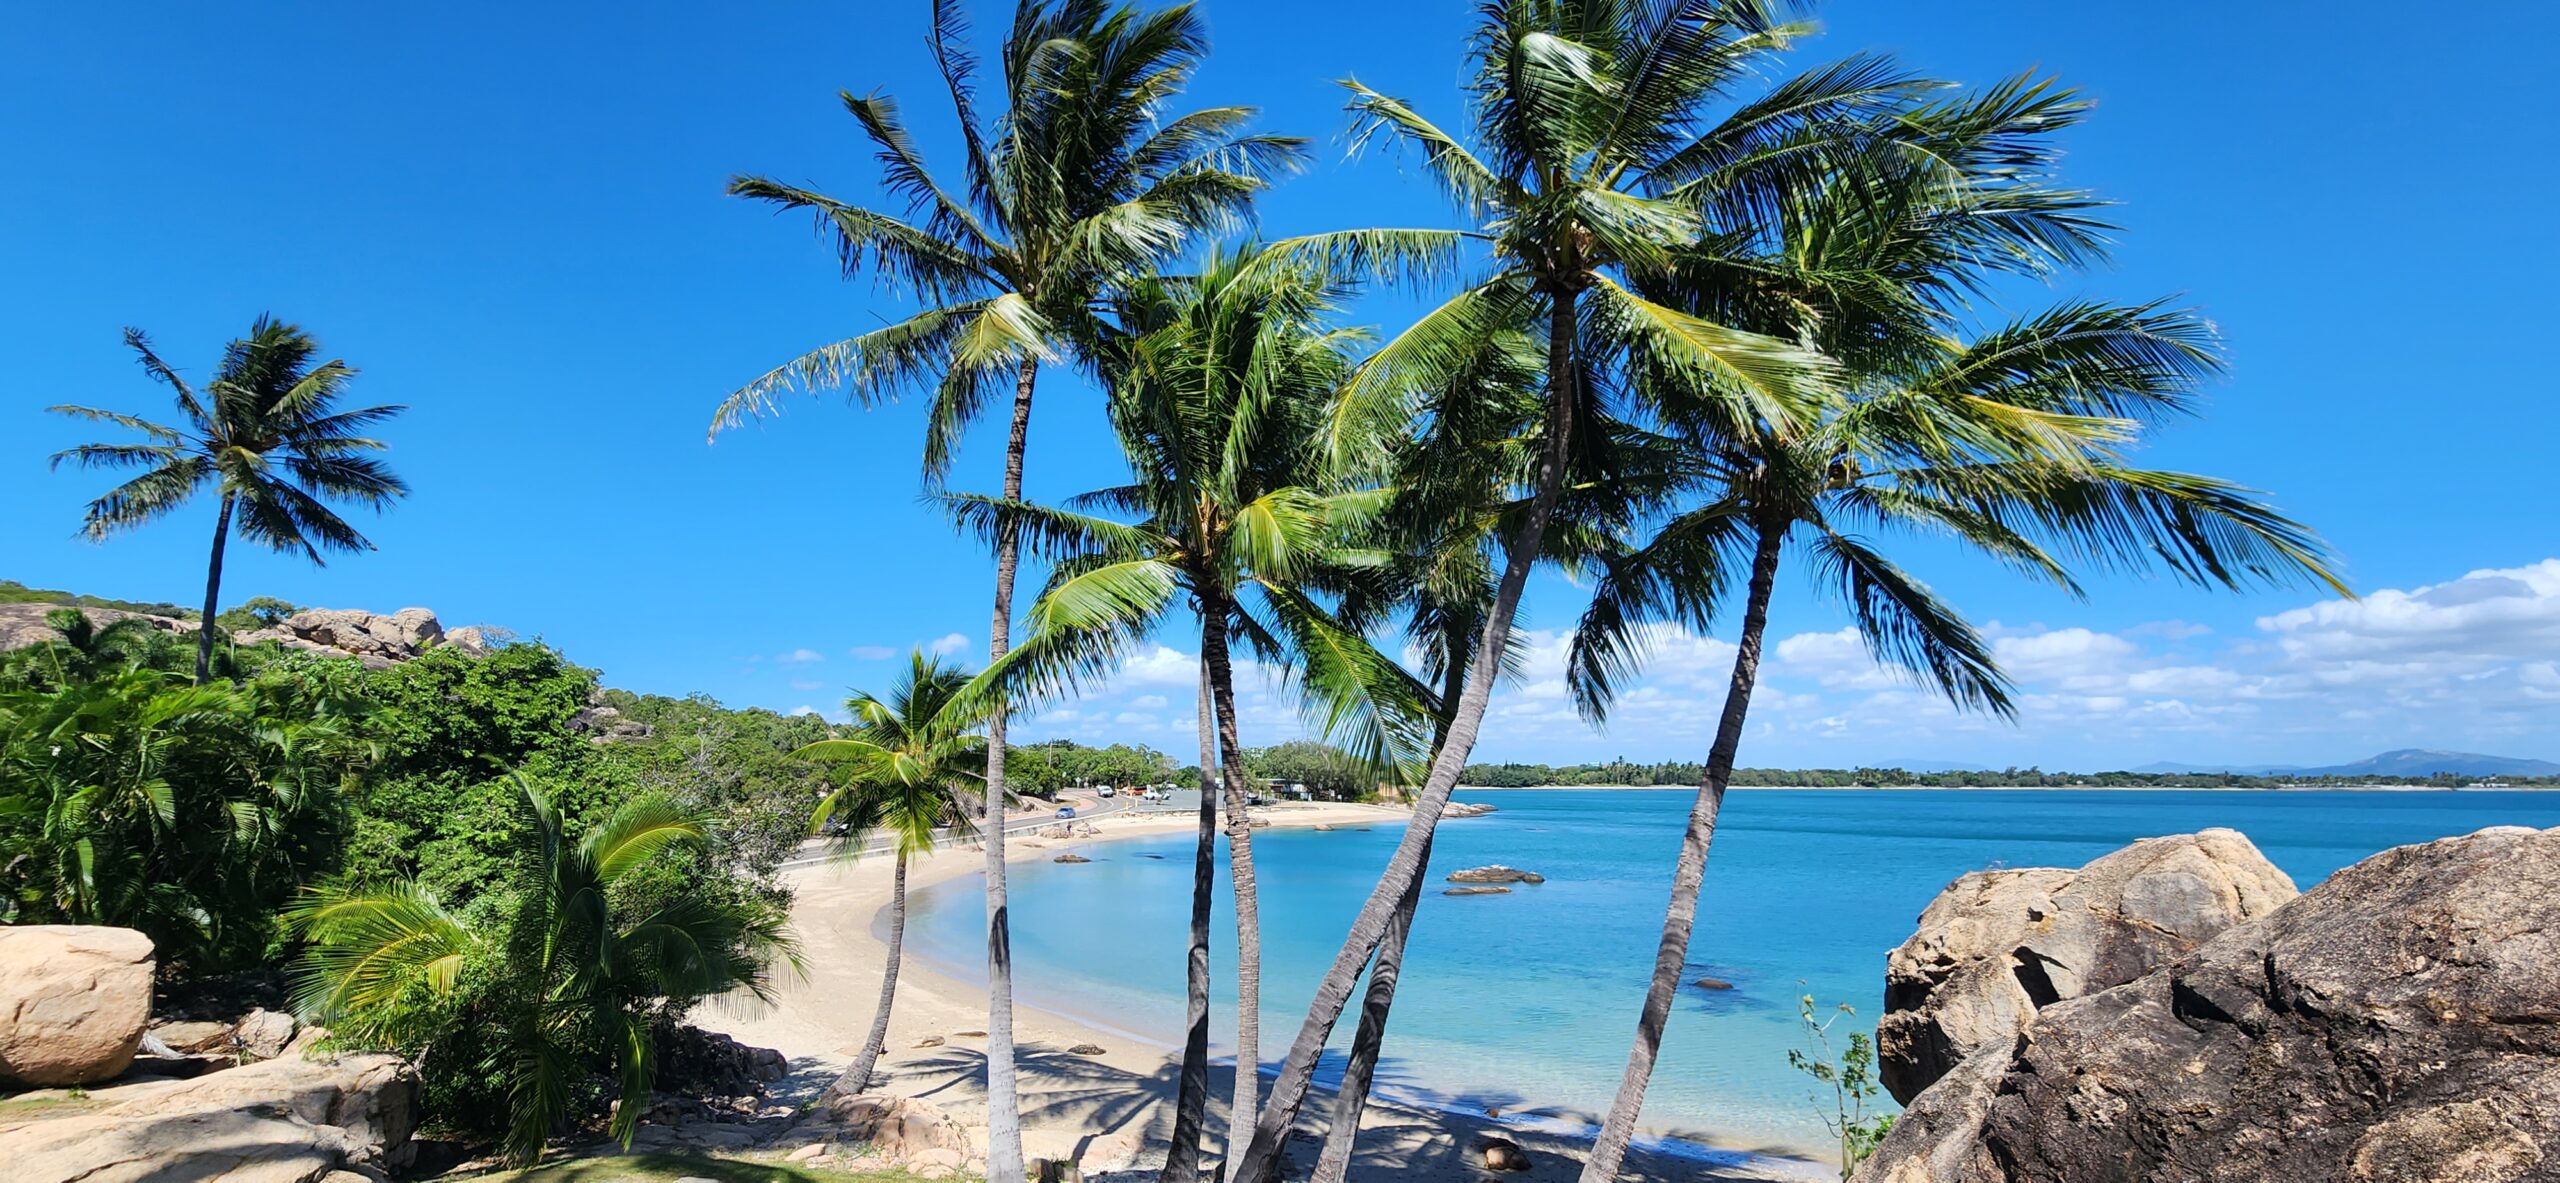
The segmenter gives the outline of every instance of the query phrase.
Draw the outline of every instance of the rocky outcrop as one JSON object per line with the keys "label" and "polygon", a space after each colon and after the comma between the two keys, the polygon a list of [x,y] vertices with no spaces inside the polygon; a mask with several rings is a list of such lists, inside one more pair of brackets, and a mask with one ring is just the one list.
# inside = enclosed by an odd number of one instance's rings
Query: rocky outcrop
{"label": "rocky outcrop", "polygon": [[1496,812],[1496,807],[1491,804],[1450,801],[1444,807],[1442,815],[1443,819],[1480,817]]}
{"label": "rocky outcrop", "polygon": [[929,1101],[870,1093],[851,1096],[832,1094],[825,1101],[827,1113],[839,1130],[836,1135],[840,1140],[867,1143],[874,1154],[896,1161],[913,1162],[937,1150],[966,1157],[972,1147],[968,1131],[956,1119]]}
{"label": "rocky outcrop", "polygon": [[36,1086],[90,1084],[114,1078],[132,1063],[149,1020],[154,970],[154,946],[148,937],[133,929],[87,926],[0,926],[0,1081]]}
{"label": "rocky outcrop", "polygon": [[120,1086],[95,1095],[104,1106],[72,1115],[0,1123],[0,1158],[12,1183],[112,1183],[149,1180],[217,1180],[244,1183],[317,1183],[349,1169],[371,1177],[409,1164],[419,1082],[405,1061],[389,1055],[359,1055],[330,1060],[278,1059],[180,1081]]}
{"label": "rocky outcrop", "polygon": [[1498,864],[1466,869],[1452,873],[1445,878],[1448,882],[1466,884],[1509,884],[1513,883],[1540,884],[1546,880],[1543,875]]}
{"label": "rocky outcrop", "polygon": [[2267,916],[2225,931],[2185,957],[2121,987],[2043,1008],[2010,1048],[1976,1055],[1918,1097],[1858,1178],[1863,1183],[1990,1183],[2135,1179],[2267,1183],[2346,1179],[2360,1183],[2491,1183],[2560,1177],[2560,954],[2560,832],[2502,828],[2384,852],[2346,869]]}
{"label": "rocky outcrop", "polygon": [[[58,603],[0,603],[0,652],[57,640],[61,636],[47,620],[48,614],[74,605]],[[161,631],[192,633],[197,627],[193,620],[84,605],[80,609],[95,626],[102,627],[117,620],[138,619]]]}
{"label": "rocky outcrop", "polygon": [[416,657],[440,645],[451,644],[475,656],[487,653],[486,637],[478,630],[460,630],[449,638],[432,611],[412,606],[387,615],[348,609],[309,609],[294,613],[274,627],[241,633],[235,638],[240,644],[277,643],[286,647],[335,656],[354,656],[371,668],[383,668]]}
{"label": "rocky outcrop", "polygon": [[2039,1009],[2123,984],[2172,961],[2230,926],[2264,916],[2298,893],[2291,881],[2236,830],[2212,830],[2143,840],[2076,869],[2036,868],[1971,872],[1948,885],[1920,916],[1916,933],[1887,958],[1885,1014],[1877,1027],[1881,1083],[1904,1104],[1978,1050],[2008,1047]]}

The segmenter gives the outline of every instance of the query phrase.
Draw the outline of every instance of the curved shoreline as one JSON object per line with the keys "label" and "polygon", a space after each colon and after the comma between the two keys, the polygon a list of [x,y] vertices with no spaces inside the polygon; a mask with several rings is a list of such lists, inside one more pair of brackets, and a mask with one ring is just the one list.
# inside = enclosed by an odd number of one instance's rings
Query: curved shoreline
{"label": "curved shoreline", "polygon": [[[715,1006],[697,1013],[696,1021],[751,1043],[781,1049],[800,1072],[842,1072],[867,1031],[884,964],[889,859],[874,857],[793,868],[793,921],[802,939],[807,972],[778,981],[772,1007]],[[1035,993],[1018,1001],[1016,1022],[1026,1128],[1091,1137],[1137,1131],[1159,1160],[1170,1123],[1168,1088],[1179,1053],[1175,1044],[1061,1007]],[[880,1067],[886,1091],[929,1098],[967,1122],[983,1122],[983,1075],[978,1032],[985,1026],[986,994],[982,970],[943,961],[923,949],[911,925],[890,1036]],[[1587,1123],[1544,1119],[1534,1111],[1509,1111],[1501,1118],[1445,1105],[1416,1103],[1381,1089],[1364,1124],[1361,1176],[1389,1181],[1441,1178],[1462,1169],[1476,1139],[1497,1133],[1539,1154],[1577,1162],[1591,1135]],[[1628,1179],[1781,1181],[1831,1178],[1833,1169],[1794,1147],[1733,1147],[1707,1137],[1647,1131],[1644,1149],[1654,1168],[1629,1171]],[[1197,824],[1192,814],[1114,814],[1091,820],[1098,834],[1068,840],[1020,834],[1007,841],[1009,862],[1024,862],[1127,839],[1190,832]],[[1275,827],[1402,823],[1408,811],[1384,806],[1291,803],[1262,811]],[[982,850],[972,847],[943,848],[909,863],[909,899],[984,871]],[[1222,1107],[1228,1086],[1213,1078],[1213,1109]],[[1077,1055],[1064,1049],[1091,1045],[1101,1053]]]}

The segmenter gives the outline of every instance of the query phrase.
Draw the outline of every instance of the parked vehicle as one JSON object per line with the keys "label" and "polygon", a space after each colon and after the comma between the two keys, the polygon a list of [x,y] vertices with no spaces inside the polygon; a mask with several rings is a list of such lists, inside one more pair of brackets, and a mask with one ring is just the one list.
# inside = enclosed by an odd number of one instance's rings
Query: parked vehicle
{"label": "parked vehicle", "polygon": [[1076,809],[1070,805],[1056,809],[1055,817],[1062,820],[1072,819],[1076,817]]}
{"label": "parked vehicle", "polygon": [[1104,785],[1095,790],[1098,797],[1107,799],[1116,797],[1117,791],[1115,786]]}

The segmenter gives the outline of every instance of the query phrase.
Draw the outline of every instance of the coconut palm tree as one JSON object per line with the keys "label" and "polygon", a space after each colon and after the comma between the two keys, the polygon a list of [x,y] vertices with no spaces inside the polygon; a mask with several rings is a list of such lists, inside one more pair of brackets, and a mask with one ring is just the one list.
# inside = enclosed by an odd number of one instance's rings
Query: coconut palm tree
{"label": "coconut palm tree", "polygon": [[[964,429],[1009,381],[1012,398],[1001,491],[1007,500],[1019,500],[1033,393],[1045,363],[1092,363],[1095,346],[1110,331],[1097,314],[1103,292],[1154,269],[1200,232],[1243,219],[1270,176],[1295,164],[1299,140],[1244,132],[1254,109],[1225,105],[1166,118],[1163,107],[1185,87],[1207,48],[1202,22],[1189,4],[1150,11],[1087,0],[1022,0],[1001,54],[1002,99],[992,120],[982,118],[974,93],[976,65],[956,0],[936,0],[930,46],[962,131],[962,178],[955,187],[930,173],[891,100],[883,96],[840,96],[871,142],[890,191],[909,205],[904,218],[761,177],[738,177],[731,193],[811,213],[848,274],[869,270],[914,298],[921,310],[899,322],[804,353],[730,395],[715,414],[712,432],[772,412],[787,391],[843,388],[866,406],[906,390],[931,392],[923,466],[929,484],[941,481]],[[986,829],[990,1002],[989,1027],[990,1183],[1021,1180],[1002,825]],[[1008,650],[1019,545],[1008,529],[995,539],[996,576],[988,644],[992,662]],[[1007,714],[989,713],[986,816],[1001,818]]]}
{"label": "coconut palm tree", "polygon": [[[1350,539],[1380,497],[1375,491],[1338,488],[1321,464],[1320,430],[1359,333],[1325,327],[1339,293],[1331,279],[1282,251],[1249,248],[1211,256],[1198,276],[1135,285],[1119,314],[1131,335],[1109,364],[1112,415],[1134,475],[1134,482],[1077,500],[1141,517],[1131,525],[1075,511],[963,496],[951,500],[961,519],[990,534],[1010,522],[1057,562],[1052,580],[1028,613],[1030,632],[1023,646],[984,675],[989,684],[1036,696],[1052,693],[1107,668],[1186,599],[1196,616],[1217,750],[1202,766],[1219,768],[1238,924],[1237,1065],[1228,1161],[1248,1142],[1258,1108],[1259,939],[1250,819],[1234,692],[1235,644],[1297,670],[1310,720],[1321,732],[1349,740],[1364,759],[1388,768],[1419,756],[1419,687],[1314,598],[1343,570],[1378,558]],[[1194,1011],[1205,1015],[1205,934],[1195,931]],[[1183,1080],[1205,1086],[1205,1042],[1195,1030]],[[1176,1153],[1197,1133],[1179,1124],[1203,1107],[1197,1098],[1177,1096]]]}
{"label": "coconut palm tree", "polygon": [[845,705],[857,724],[851,735],[814,742],[795,751],[795,757],[833,763],[841,779],[821,800],[812,818],[812,831],[835,834],[854,851],[862,848],[876,829],[888,829],[894,859],[886,965],[874,1020],[853,1066],[830,1090],[853,1095],[867,1090],[887,1037],[902,955],[907,874],[911,858],[930,853],[945,826],[955,838],[973,834],[967,807],[979,788],[986,762],[986,740],[970,732],[968,721],[944,710],[971,677],[965,670],[918,650],[912,652],[909,667],[886,700],[866,692],[854,695]]}
{"label": "coconut palm tree", "polygon": [[323,550],[368,551],[373,545],[326,504],[329,499],[351,501],[379,512],[409,491],[407,485],[372,455],[388,445],[358,434],[406,409],[395,405],[341,411],[337,405],[357,371],[339,359],[316,363],[318,343],[296,326],[261,315],[246,338],[232,341],[201,395],[155,353],[142,330],[127,327],[123,338],[149,375],[173,389],[184,426],[175,428],[121,413],[77,405],[56,405],[50,411],[139,431],[147,443],[82,445],[53,455],[54,467],[73,460],[85,468],[142,468],[144,472],[88,504],[82,532],[98,540],[158,520],[209,486],[219,492],[219,505],[197,638],[196,684],[209,682],[224,554],[236,520],[241,536],[281,552],[299,551],[321,566]]}
{"label": "coconut palm tree", "polygon": [[1905,102],[1922,87],[1881,60],[1858,59],[1788,80],[1717,115],[1724,97],[1801,31],[1776,19],[1762,0],[1496,0],[1485,5],[1471,47],[1473,136],[1461,139],[1404,101],[1349,82],[1359,137],[1411,145],[1474,229],[1453,231],[1368,231],[1315,237],[1302,245],[1350,264],[1446,272],[1470,242],[1490,252],[1492,274],[1424,315],[1369,358],[1336,419],[1340,454],[1380,453],[1446,390],[1449,366],[1490,335],[1525,323],[1543,331],[1546,407],[1537,431],[1544,451],[1504,545],[1499,578],[1448,729],[1417,796],[1414,819],[1320,984],[1234,1183],[1267,1183],[1328,1036],[1414,876],[1451,791],[1471,752],[1529,572],[1536,563],[1596,398],[1644,399],[1634,373],[1672,373],[1777,423],[1807,415],[1828,392],[1828,363],[1796,345],[1666,306],[1640,294],[1639,277],[1718,248],[1717,223],[1769,207],[1833,156],[1894,135],[1891,123],[1850,118]]}
{"label": "coconut palm tree", "polygon": [[[2247,490],[2206,477],[2136,468],[2124,460],[2145,425],[2189,409],[2194,388],[2222,367],[2210,326],[2191,313],[2155,305],[2065,304],[1959,341],[1946,332],[1958,299],[1994,267],[2033,270],[2084,258],[2091,244],[2041,252],[2000,225],[2023,210],[2072,198],[2041,180],[2054,161],[2048,137],[2082,109],[2071,94],[2019,78],[1968,100],[1908,112],[1906,120],[1938,128],[1928,168],[1852,167],[1799,194],[1746,283],[1709,269],[1658,276],[1659,299],[1813,340],[1848,365],[1848,396],[1808,422],[1726,421],[1720,399],[1683,418],[1701,463],[1698,498],[1608,565],[1574,641],[1570,678],[1586,716],[1603,719],[1612,688],[1637,666],[1646,627],[1671,620],[1703,630],[1738,571],[1746,571],[1740,631],[1726,698],[1677,862],[1663,933],[1623,1079],[1582,1175],[1584,1183],[1610,1183],[1624,1159],[1686,959],[1707,858],[1754,688],[1775,580],[1788,553],[1810,561],[1816,584],[1846,606],[1871,655],[1938,691],[1959,708],[2013,714],[2009,688],[1986,641],[1954,609],[1891,559],[1868,532],[1944,537],[2076,593],[2071,560],[2125,570],[2156,566],[2201,585],[2312,581],[2345,593],[2318,538]],[[2000,182],[1952,190],[1939,182],[1942,169],[2000,175]]]}
{"label": "coconut palm tree", "polygon": [[572,834],[547,793],[518,777],[528,818],[523,876],[505,916],[459,916],[413,882],[310,888],[289,917],[306,944],[293,992],[297,1008],[342,1034],[374,1045],[424,1050],[437,1041],[484,1036],[485,1061],[472,1067],[506,1079],[511,1122],[503,1143],[510,1162],[532,1164],[570,1110],[572,1089],[591,1072],[583,1049],[610,1047],[620,1089],[610,1128],[628,1147],[655,1078],[655,1016],[660,1003],[694,1001],[739,988],[770,1002],[767,963],[794,956],[779,909],[696,898],[677,899],[639,915],[619,900],[615,888],[665,854],[703,843],[707,822],[658,794],[632,798],[582,834]]}

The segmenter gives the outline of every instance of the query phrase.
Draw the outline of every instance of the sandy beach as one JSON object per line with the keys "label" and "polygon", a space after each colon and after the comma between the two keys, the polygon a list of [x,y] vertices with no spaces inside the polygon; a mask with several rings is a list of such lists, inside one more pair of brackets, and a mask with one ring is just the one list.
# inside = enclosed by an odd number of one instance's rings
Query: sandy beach
{"label": "sandy beach", "polygon": [[[891,860],[877,855],[793,869],[795,927],[806,966],[804,974],[783,973],[772,1007],[713,1004],[695,1015],[696,1023],[784,1053],[803,1084],[839,1073],[852,1061],[872,1019],[886,954],[880,921],[889,899]],[[1144,1139],[1143,1163],[1161,1163],[1179,1055],[1165,1046],[1024,1005],[1015,1016],[1027,1153],[1055,1156],[1093,1142]],[[969,1123],[983,1121],[985,988],[922,964],[911,950],[904,967],[881,1070],[891,1093],[927,1098]],[[1483,1137],[1499,1134],[1528,1148],[1535,1166],[1522,1177],[1534,1183],[1565,1183],[1578,1173],[1580,1146],[1588,1140],[1549,1117],[1515,1114],[1508,1118],[1400,1107],[1380,1101],[1369,1105],[1354,1176],[1367,1181],[1481,1178],[1473,1152]],[[1835,1177],[1833,1167],[1803,1159],[1683,1146],[1643,1149],[1631,1155],[1625,1177],[1636,1180],[1803,1180]],[[1017,832],[1007,840],[1008,861],[1041,860],[1116,840],[1189,831],[1197,822],[1191,815],[1122,814],[1093,818],[1094,837],[1056,840]],[[1287,802],[1256,811],[1276,826],[1401,825],[1409,814],[1399,807]],[[910,866],[909,893],[982,871],[984,852],[972,846],[943,848]],[[1289,1157],[1298,1172],[1312,1164],[1324,1097],[1311,1099]],[[1222,1136],[1232,1070],[1222,1065],[1212,1071],[1210,1130]],[[1266,1054],[1278,1056],[1291,1032],[1266,1032]],[[1068,1048],[1102,1047],[1100,1054],[1071,1054]]]}

